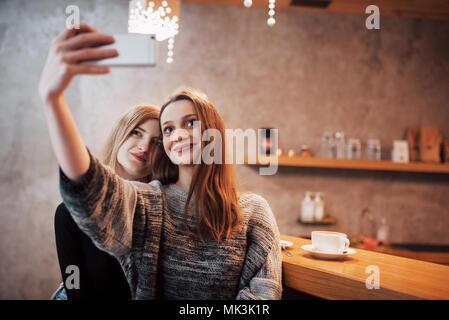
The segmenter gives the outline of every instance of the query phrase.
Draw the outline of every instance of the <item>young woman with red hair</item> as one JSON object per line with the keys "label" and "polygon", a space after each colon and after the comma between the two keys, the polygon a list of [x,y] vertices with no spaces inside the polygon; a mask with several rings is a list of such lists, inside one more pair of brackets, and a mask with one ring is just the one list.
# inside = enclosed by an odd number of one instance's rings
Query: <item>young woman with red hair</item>
{"label": "young woman with red hair", "polygon": [[[40,95],[43,101],[50,135],[60,168],[60,190],[65,204],[81,229],[101,248],[117,258],[127,278],[133,299],[280,299],[282,290],[281,279],[281,256],[277,224],[269,205],[261,196],[249,193],[241,194],[237,193],[234,164],[204,163],[201,158],[203,151],[213,143],[213,153],[218,152],[226,159],[225,125],[217,110],[204,94],[191,90],[179,91],[163,105],[159,118],[161,137],[150,152],[154,180],[149,183],[125,181],[99,162],[85,147],[64,98],[63,92],[75,74],[109,72],[101,67],[84,68],[77,63],[86,59],[100,59],[113,56],[113,52],[99,48],[85,51],[86,44],[104,44],[113,41],[110,37],[98,33],[87,25],[81,25],[84,37],[75,31],[65,30],[54,42],[41,78]],[[208,128],[220,132],[222,140],[205,141],[198,139]],[[57,55],[69,57],[71,66]]]}

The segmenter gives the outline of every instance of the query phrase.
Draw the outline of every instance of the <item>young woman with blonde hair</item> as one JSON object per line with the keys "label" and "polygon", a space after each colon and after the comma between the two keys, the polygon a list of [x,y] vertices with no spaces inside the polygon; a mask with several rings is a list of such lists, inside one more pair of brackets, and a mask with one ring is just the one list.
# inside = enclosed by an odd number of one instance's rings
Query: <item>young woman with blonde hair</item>
{"label": "young woman with blonde hair", "polygon": [[[82,38],[76,31],[65,30],[54,42],[59,51],[52,47],[41,78],[39,93],[44,103],[49,132],[60,168],[60,190],[64,201],[75,221],[98,246],[118,259],[128,281],[132,299],[280,299],[282,290],[281,279],[281,256],[277,224],[269,205],[262,197],[254,194],[237,194],[234,165],[218,163],[207,164],[201,161],[203,151],[213,143],[213,151],[226,156],[226,144],[223,120],[209,99],[202,93],[190,90],[181,91],[169,99],[162,107],[159,119],[160,141],[152,146],[150,163],[159,178],[148,183],[125,181],[99,162],[84,145],[64,98],[64,91],[75,74],[108,72],[108,69],[83,69],[77,63],[85,59],[98,59],[114,56],[112,52],[99,48],[87,51],[83,48],[89,43],[104,44],[113,41],[110,37],[97,33],[90,26],[82,25],[82,31],[88,34]],[[222,143],[215,139],[207,144],[201,138],[207,129],[214,129],[221,133]],[[67,67],[58,55],[72,57],[73,67]],[[49,73],[56,69],[61,71],[54,78]]]}
{"label": "young woman with blonde hair", "polygon": [[[130,291],[124,274],[117,260],[112,256],[96,247],[91,240],[77,225],[71,216],[65,205],[61,203],[57,208],[55,215],[55,235],[58,257],[63,283],[54,295],[54,299],[130,299]],[[102,154],[102,163],[108,166],[123,179],[147,182],[153,180],[149,158],[149,151],[150,145],[159,134],[158,120],[160,111],[159,107],[147,106],[139,106],[132,108],[120,117],[113,127],[103,147]],[[71,286],[73,271],[70,266],[76,266],[79,271],[79,288]],[[70,286],[64,286],[67,280]]]}

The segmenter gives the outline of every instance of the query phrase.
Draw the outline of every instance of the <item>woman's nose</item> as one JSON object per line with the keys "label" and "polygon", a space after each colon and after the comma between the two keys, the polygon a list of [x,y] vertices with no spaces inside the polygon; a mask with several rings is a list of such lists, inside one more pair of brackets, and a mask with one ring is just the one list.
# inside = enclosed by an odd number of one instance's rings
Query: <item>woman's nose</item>
{"label": "woman's nose", "polygon": [[138,144],[138,150],[142,152],[146,152],[148,148],[148,144],[150,143],[142,143]]}
{"label": "woman's nose", "polygon": [[178,142],[183,140],[189,138],[189,132],[186,130],[182,129],[178,129],[177,131],[176,129],[174,133],[173,133],[175,141],[179,141]]}

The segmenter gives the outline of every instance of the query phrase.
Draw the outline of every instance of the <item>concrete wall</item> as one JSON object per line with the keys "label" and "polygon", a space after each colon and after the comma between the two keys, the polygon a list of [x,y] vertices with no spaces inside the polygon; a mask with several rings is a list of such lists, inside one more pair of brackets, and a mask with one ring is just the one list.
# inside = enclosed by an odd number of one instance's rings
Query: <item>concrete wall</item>
{"label": "concrete wall", "polygon": [[[207,93],[225,118],[228,127],[245,129],[269,126],[280,128],[280,146],[297,148],[305,143],[318,153],[322,131],[340,131],[363,140],[376,136],[388,150],[393,140],[402,138],[406,126],[438,126],[449,138],[449,22],[381,17],[381,31],[367,31],[364,26],[366,16],[291,12],[276,12],[277,23],[273,29],[266,26],[267,11],[262,9],[181,4],[181,32],[176,38],[173,64],[165,64],[167,42],[160,43],[159,64],[155,69],[115,70],[108,76],[82,77],[75,79],[67,93],[67,98],[86,143],[96,154],[116,117],[129,107],[140,103],[160,105],[171,92],[182,85],[200,88]],[[56,287],[60,278],[54,239],[53,214],[59,201],[57,165],[51,150],[37,87],[50,42],[65,26],[65,6],[72,4],[80,6],[81,20],[108,34],[127,32],[128,1],[71,1],[0,1],[0,92],[1,96],[0,203],[0,299],[47,299]],[[387,216],[393,242],[449,244],[449,182],[447,177],[438,175],[361,172],[315,169],[281,168],[276,176],[260,176],[256,167],[239,166],[242,188],[262,194],[271,205],[282,233],[305,236],[312,230],[296,223],[305,190],[325,192],[326,210],[338,219],[338,224],[328,229],[357,234],[360,211],[368,206],[377,220]]]}

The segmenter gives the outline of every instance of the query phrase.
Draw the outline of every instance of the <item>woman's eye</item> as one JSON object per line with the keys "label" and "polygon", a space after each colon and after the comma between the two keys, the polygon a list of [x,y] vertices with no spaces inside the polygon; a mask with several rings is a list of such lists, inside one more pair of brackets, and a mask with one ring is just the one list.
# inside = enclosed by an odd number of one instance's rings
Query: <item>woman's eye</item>
{"label": "woman's eye", "polygon": [[188,126],[194,126],[195,124],[196,119],[192,119],[187,121]]}
{"label": "woman's eye", "polygon": [[164,128],[164,133],[170,133],[172,129],[171,127],[168,127]]}
{"label": "woman's eye", "polygon": [[130,133],[137,136],[141,136],[141,132],[137,130],[134,130]]}

